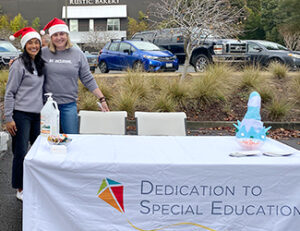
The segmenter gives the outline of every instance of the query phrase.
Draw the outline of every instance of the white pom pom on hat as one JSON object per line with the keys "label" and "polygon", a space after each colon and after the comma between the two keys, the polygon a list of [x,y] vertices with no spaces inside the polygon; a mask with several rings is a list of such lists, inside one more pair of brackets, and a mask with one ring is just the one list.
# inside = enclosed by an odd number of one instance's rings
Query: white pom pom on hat
{"label": "white pom pom on hat", "polygon": [[12,42],[13,41],[15,40],[15,37],[12,35],[10,35],[9,38]]}
{"label": "white pom pom on hat", "polygon": [[68,34],[69,34],[69,30],[67,25],[66,24],[63,20],[57,18],[53,18],[40,32],[41,35],[44,35],[46,30],[48,29],[50,37],[51,36],[58,32],[64,32]]}
{"label": "white pom pom on hat", "polygon": [[24,49],[25,46],[28,41],[34,38],[38,39],[41,43],[41,37],[38,32],[37,32],[31,27],[26,27],[16,32],[12,35],[9,36],[9,39],[12,41],[14,41],[16,37],[17,37],[21,36],[22,37],[20,43],[21,41],[21,47]]}

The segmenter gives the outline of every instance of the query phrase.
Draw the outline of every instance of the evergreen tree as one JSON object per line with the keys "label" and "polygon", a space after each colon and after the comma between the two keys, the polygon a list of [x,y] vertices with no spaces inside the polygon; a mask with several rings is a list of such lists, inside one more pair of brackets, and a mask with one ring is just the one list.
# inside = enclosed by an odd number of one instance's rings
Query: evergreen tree
{"label": "evergreen tree", "polygon": [[240,38],[245,39],[264,39],[265,37],[265,32],[262,25],[261,20],[261,0],[247,0],[245,9],[247,10],[247,16],[243,23],[244,25],[244,35]]}
{"label": "evergreen tree", "polygon": [[300,32],[300,0],[280,0],[278,8],[279,14],[280,12],[281,23],[281,27],[285,27],[286,28],[290,31],[295,32]]}
{"label": "evergreen tree", "polygon": [[1,15],[0,18],[0,30],[5,29],[9,29],[10,23],[9,24],[9,19],[7,15]]}
{"label": "evergreen tree", "polygon": [[261,22],[263,26],[263,28],[265,32],[265,39],[271,41],[277,42],[282,44],[283,40],[278,30],[278,26],[281,22],[280,23],[281,19],[278,16],[279,13],[278,6],[280,0],[265,0],[263,1],[262,2],[262,11]]}
{"label": "evergreen tree", "polygon": [[129,37],[133,36],[136,32],[147,30],[148,26],[147,21],[146,22],[147,16],[141,11],[139,11],[139,15],[138,20],[134,19],[135,18],[128,17],[128,35]]}
{"label": "evergreen tree", "polygon": [[41,30],[40,29],[40,21],[39,17],[36,17],[32,22],[32,23],[31,27],[35,29],[37,31]]}
{"label": "evergreen tree", "polygon": [[10,28],[13,33],[27,26],[28,25],[28,21],[24,19],[20,13],[18,15],[14,17],[14,19],[10,21]]}

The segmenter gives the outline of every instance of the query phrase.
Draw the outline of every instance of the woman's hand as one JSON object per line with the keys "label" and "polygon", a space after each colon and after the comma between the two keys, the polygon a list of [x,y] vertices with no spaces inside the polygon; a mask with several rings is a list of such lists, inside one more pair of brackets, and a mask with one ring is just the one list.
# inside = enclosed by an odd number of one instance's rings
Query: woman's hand
{"label": "woman's hand", "polygon": [[108,106],[106,102],[107,101],[102,101],[104,102],[101,102],[102,107],[102,111],[106,111],[106,112],[110,111]]}
{"label": "woman's hand", "polygon": [[12,122],[7,122],[5,125],[7,131],[13,136],[15,136],[17,131],[16,125],[14,121],[10,121]]}

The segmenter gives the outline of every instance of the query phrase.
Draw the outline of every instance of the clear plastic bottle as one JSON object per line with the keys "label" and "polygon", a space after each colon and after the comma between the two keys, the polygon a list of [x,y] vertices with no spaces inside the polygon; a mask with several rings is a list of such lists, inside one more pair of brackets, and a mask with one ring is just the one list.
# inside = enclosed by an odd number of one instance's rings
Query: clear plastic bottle
{"label": "clear plastic bottle", "polygon": [[46,103],[42,109],[41,112],[41,125],[40,129],[41,131],[41,135],[46,136],[50,136],[48,135],[54,136],[58,136],[59,134],[59,112],[57,103],[53,100],[52,95],[52,93],[47,93],[44,95],[48,96],[48,98]]}

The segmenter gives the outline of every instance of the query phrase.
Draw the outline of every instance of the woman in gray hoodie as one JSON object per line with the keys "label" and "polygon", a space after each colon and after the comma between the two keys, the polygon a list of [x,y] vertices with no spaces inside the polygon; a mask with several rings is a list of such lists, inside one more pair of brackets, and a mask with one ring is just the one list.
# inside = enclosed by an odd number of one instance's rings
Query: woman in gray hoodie
{"label": "woman in gray hoodie", "polygon": [[98,98],[103,110],[105,111],[109,111],[104,95],[103,95],[90,71],[89,65],[85,56],[81,50],[72,46],[69,36],[69,30],[64,21],[54,18],[44,28],[41,32],[43,35],[48,28],[51,39],[48,47],[43,48],[43,59],[46,61],[45,66],[45,83],[44,88],[45,92],[49,92],[53,93],[53,99],[57,102],[60,113],[60,122],[62,133],[73,134],[78,133],[77,100],[78,96],[78,79]]}
{"label": "woman in gray hoodie", "polygon": [[44,74],[43,76],[44,61],[41,57],[41,37],[32,27],[27,27],[20,30],[10,37],[11,41],[16,37],[22,36],[21,41],[21,46],[24,50],[20,57],[14,61],[10,68],[8,80],[6,88],[4,103],[5,122],[6,130],[12,135],[12,149],[14,157],[13,159],[12,176],[12,187],[17,189],[17,198],[21,200],[23,199],[23,164],[24,158],[28,150],[28,143],[29,141],[32,145],[40,132],[40,112],[43,106],[43,92]]}

